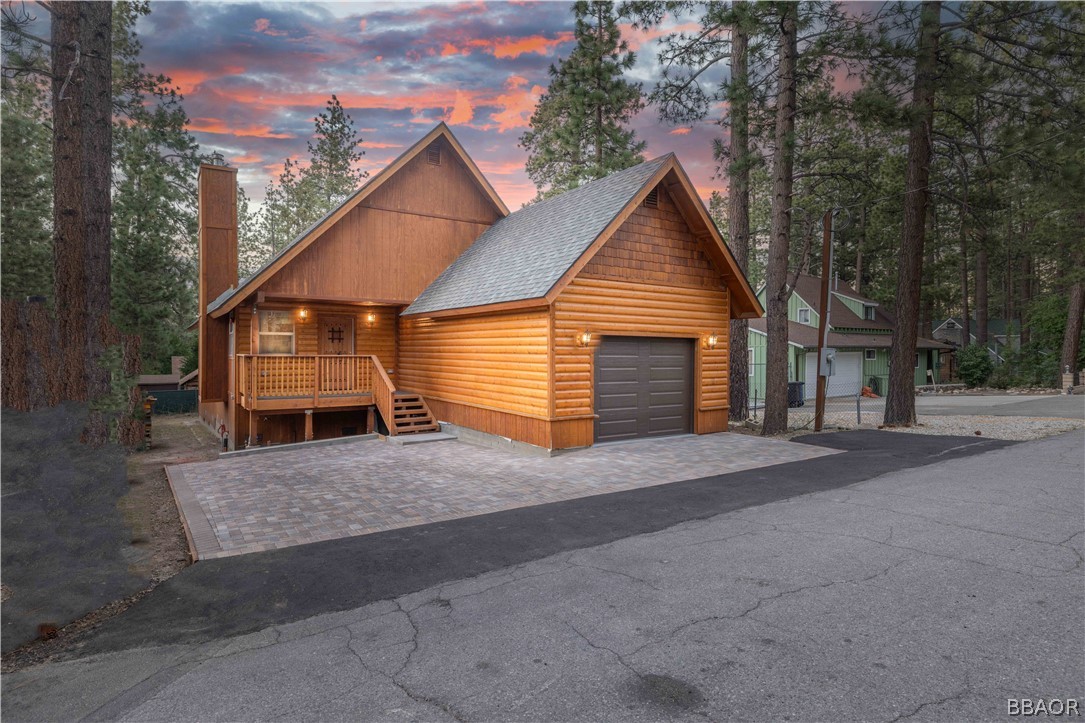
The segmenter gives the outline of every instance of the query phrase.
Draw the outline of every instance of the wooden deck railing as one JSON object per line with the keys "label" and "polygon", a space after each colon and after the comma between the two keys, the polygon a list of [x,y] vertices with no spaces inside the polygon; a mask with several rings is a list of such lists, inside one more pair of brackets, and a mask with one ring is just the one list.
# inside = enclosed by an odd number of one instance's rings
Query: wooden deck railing
{"label": "wooden deck railing", "polygon": [[304,409],[366,405],[376,403],[383,414],[391,412],[395,388],[378,359],[370,355],[337,356],[331,355],[239,355],[236,389],[241,406],[249,410]]}
{"label": "wooden deck railing", "polygon": [[396,388],[379,362],[374,358],[375,363],[374,370],[374,377],[373,394],[377,408],[385,421],[389,435],[393,436],[397,434],[396,426],[394,422],[394,401]]}

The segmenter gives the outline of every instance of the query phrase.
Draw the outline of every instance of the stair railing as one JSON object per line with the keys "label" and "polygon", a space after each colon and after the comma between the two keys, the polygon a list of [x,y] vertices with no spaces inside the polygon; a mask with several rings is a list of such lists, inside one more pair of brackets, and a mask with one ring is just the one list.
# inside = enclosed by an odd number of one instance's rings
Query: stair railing
{"label": "stair railing", "polygon": [[376,356],[371,357],[375,372],[373,384],[373,395],[375,403],[387,427],[389,436],[394,436],[398,434],[395,423],[395,415],[394,400],[396,388]]}

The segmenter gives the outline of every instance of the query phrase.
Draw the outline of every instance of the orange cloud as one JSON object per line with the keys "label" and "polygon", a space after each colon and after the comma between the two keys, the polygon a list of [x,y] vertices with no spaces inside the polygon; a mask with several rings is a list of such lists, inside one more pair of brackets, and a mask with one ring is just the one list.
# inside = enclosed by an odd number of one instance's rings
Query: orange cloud
{"label": "orange cloud", "polygon": [[529,91],[523,89],[527,82],[524,78],[517,76],[511,76],[506,82],[506,92],[496,97],[492,105],[504,107],[502,111],[491,114],[491,118],[496,124],[496,129],[500,132],[528,126],[530,118],[534,111],[538,97],[544,93],[545,89],[537,85],[533,86]]}
{"label": "orange cloud", "polygon": [[199,70],[191,69],[178,69],[168,73],[172,83],[179,88],[185,93],[192,93],[206,80],[210,77],[208,73]]}
{"label": "orange cloud", "polygon": [[364,33],[367,29],[367,19],[363,18],[359,20],[359,30]]}
{"label": "orange cloud", "polygon": [[190,118],[189,131],[227,135],[281,139],[293,138],[293,134],[273,133],[269,125],[242,125],[234,126],[227,124],[224,120],[216,118]]}
{"label": "orange cloud", "polygon": [[288,35],[285,31],[276,30],[271,28],[271,21],[267,18],[259,18],[254,22],[253,31],[274,37],[280,37]]}
{"label": "orange cloud", "polygon": [[551,39],[538,35],[519,38],[510,38],[496,39],[492,47],[492,54],[498,58],[515,58],[527,53],[548,54],[559,44],[570,41],[574,38],[574,32],[564,30]]}
{"label": "orange cloud", "polygon": [[253,154],[245,154],[238,156],[230,157],[231,162],[242,164],[254,163],[262,161],[263,157]]}
{"label": "orange cloud", "polygon": [[669,135],[686,135],[690,133],[692,129],[689,127],[680,127],[669,131]]}
{"label": "orange cloud", "polygon": [[630,50],[637,51],[646,43],[673,33],[698,33],[703,30],[698,23],[687,22],[664,28],[656,26],[646,29],[634,29],[631,23],[619,23],[622,39],[626,41]]}
{"label": "orange cloud", "polygon": [[466,94],[457,89],[455,101],[451,111],[445,121],[452,125],[461,125],[470,123],[474,116],[474,109],[470,100]]}
{"label": "orange cloud", "polygon": [[443,47],[440,54],[443,57],[447,57],[453,55],[459,54],[461,51],[450,43],[446,42]]}
{"label": "orange cloud", "polygon": [[479,168],[484,174],[505,175],[520,173],[524,171],[524,166],[522,163],[510,161],[478,161],[477,164]]}
{"label": "orange cloud", "polygon": [[[365,141],[358,144],[360,147],[376,149],[395,148],[399,148],[404,147],[400,144],[379,142],[371,141]],[[373,131],[376,129],[362,129],[365,130]]]}

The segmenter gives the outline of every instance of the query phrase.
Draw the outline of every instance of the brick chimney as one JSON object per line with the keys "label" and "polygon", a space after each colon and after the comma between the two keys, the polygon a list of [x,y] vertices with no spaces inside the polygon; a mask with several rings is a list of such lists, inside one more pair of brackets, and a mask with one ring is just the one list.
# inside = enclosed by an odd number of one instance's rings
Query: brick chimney
{"label": "brick chimney", "polygon": [[229,323],[227,318],[212,319],[207,313],[207,306],[223,292],[238,285],[236,169],[213,164],[201,164],[198,178],[199,272],[199,395],[201,403],[227,400],[229,377],[228,343]]}

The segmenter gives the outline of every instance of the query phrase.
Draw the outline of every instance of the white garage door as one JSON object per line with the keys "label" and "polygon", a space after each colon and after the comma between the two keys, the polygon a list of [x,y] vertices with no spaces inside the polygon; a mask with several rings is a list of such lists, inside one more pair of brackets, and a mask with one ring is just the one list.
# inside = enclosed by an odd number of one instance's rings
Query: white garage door
{"label": "white garage door", "polygon": [[[837,351],[836,356],[836,373],[828,378],[827,396],[844,396],[857,394],[861,388],[863,352],[843,352]],[[806,399],[814,399],[816,395],[817,364],[818,358],[817,351],[806,353],[805,388]]]}

